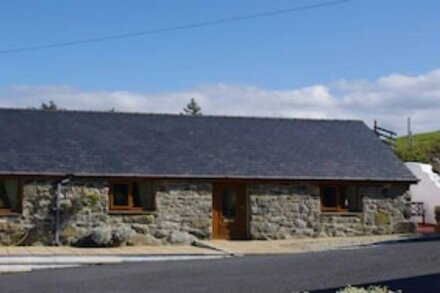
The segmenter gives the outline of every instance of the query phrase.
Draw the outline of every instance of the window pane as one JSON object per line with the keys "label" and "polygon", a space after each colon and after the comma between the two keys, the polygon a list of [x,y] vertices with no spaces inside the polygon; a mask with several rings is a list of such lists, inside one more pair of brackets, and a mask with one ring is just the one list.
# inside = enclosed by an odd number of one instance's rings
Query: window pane
{"label": "window pane", "polygon": [[327,186],[322,188],[322,193],[321,198],[323,207],[330,208],[337,208],[337,191],[336,187],[331,186]]}
{"label": "window pane", "polygon": [[362,210],[361,203],[361,201],[357,193],[357,188],[354,186],[347,186],[346,189],[346,196],[347,206],[348,210],[353,212],[357,212]]}
{"label": "window pane", "polygon": [[339,207],[342,209],[348,209],[348,200],[346,194],[346,188],[345,186],[341,186],[340,189],[339,202]]}
{"label": "window pane", "polygon": [[128,184],[114,184],[112,185],[113,205],[116,206],[128,206],[128,202],[129,186]]}
{"label": "window pane", "polygon": [[5,183],[4,181],[0,181],[0,209],[10,209],[10,205],[9,198],[8,199]]}
{"label": "window pane", "polygon": [[0,209],[10,209],[14,211],[18,210],[18,181],[16,180],[0,180]]}
{"label": "window pane", "polygon": [[222,213],[223,217],[228,218],[234,218],[236,214],[236,194],[233,190],[229,189],[225,189],[223,192],[222,203]]}
{"label": "window pane", "polygon": [[133,186],[133,206],[136,207],[141,207],[145,210],[153,210],[154,208],[154,195],[152,191],[152,189],[151,182],[136,182]]}

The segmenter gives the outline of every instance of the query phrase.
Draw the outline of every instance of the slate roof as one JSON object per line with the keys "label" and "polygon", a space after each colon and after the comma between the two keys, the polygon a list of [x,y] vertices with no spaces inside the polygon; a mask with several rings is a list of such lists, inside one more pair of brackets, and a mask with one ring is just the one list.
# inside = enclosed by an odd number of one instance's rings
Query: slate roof
{"label": "slate roof", "polygon": [[417,180],[398,158],[376,136],[363,122],[350,120],[321,120],[210,116],[196,117],[177,115],[68,111],[55,112],[36,110],[12,109],[0,109],[0,174],[22,174],[96,176],[122,176],[192,178],[233,178],[311,180],[360,180],[413,182]]}

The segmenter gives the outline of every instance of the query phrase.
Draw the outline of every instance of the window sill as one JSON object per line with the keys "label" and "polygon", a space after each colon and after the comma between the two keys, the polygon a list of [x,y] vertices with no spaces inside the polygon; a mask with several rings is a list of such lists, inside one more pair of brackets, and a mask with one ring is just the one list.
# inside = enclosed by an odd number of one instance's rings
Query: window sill
{"label": "window sill", "polygon": [[17,217],[21,216],[21,214],[16,212],[8,211],[0,211],[0,217]]}
{"label": "window sill", "polygon": [[146,215],[151,214],[155,212],[154,210],[149,211],[139,210],[109,210],[108,213],[110,215]]}
{"label": "window sill", "polygon": [[351,216],[355,217],[356,216],[362,216],[363,214],[363,212],[357,212],[339,211],[323,211],[322,210],[321,215],[326,216]]}

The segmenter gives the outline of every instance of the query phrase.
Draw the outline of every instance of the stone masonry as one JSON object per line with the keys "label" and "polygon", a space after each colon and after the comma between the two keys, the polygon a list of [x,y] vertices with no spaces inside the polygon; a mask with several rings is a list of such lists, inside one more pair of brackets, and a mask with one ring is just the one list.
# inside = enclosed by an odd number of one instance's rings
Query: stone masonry
{"label": "stone masonry", "polygon": [[134,245],[138,244],[153,245],[170,243],[172,244],[189,243],[196,239],[209,239],[211,236],[211,225],[212,205],[211,201],[212,193],[212,189],[211,184],[203,183],[186,183],[158,182],[156,185],[156,211],[137,216],[127,215],[118,216],[114,215],[110,216],[112,225],[124,225],[128,226],[135,232],[130,238],[129,243]]}
{"label": "stone masonry", "polygon": [[320,214],[319,209],[320,205],[319,194],[319,190],[312,185],[300,184],[284,184],[280,183],[276,184],[271,183],[269,184],[251,184],[248,188],[249,199],[251,212],[250,227],[250,232],[253,238],[260,239],[284,239],[301,236],[316,236],[319,228],[319,218]]}
{"label": "stone masonry", "polygon": [[26,182],[23,187],[22,211],[21,215],[13,216],[6,216],[0,217],[0,245],[44,244],[50,244],[53,239],[52,231],[54,224],[54,219],[52,211],[55,195],[54,182],[48,181],[33,180]]}
{"label": "stone masonry", "polygon": [[[113,214],[108,212],[108,183],[104,181],[77,180],[72,182],[62,190],[63,196],[61,200],[62,213],[60,219],[60,239],[63,245],[97,245],[107,246],[123,244],[136,245],[156,245],[170,243],[189,243],[196,238],[203,239],[211,238],[211,185],[204,183],[184,183],[160,182],[156,183],[156,210],[134,215],[128,214]],[[24,183],[21,215],[4,217],[0,217],[0,245],[53,245],[55,216],[56,181],[31,180]]]}
{"label": "stone masonry", "polygon": [[[156,196],[156,210],[137,214],[108,212],[108,195],[109,189],[107,180],[90,179],[86,180],[76,179],[63,188],[61,202],[62,211],[60,219],[60,240],[63,245],[92,246],[137,245],[154,245],[190,243],[196,239],[207,239],[211,238],[212,222],[212,186],[211,182],[189,181],[170,181],[162,180],[155,182]],[[410,213],[410,198],[407,185],[368,185],[360,188],[363,201],[364,212],[341,215],[325,214],[320,211],[319,189],[317,185],[305,183],[248,183],[249,211],[249,236],[254,239],[285,239],[297,237],[339,236],[412,232],[415,226],[409,221]],[[0,245],[53,245],[55,216],[56,181],[28,179],[23,184],[22,211],[20,215],[0,217]]]}
{"label": "stone masonry", "polygon": [[271,184],[251,184],[248,189],[251,213],[250,226],[252,237],[258,239],[285,239],[302,237],[348,236],[399,233],[415,233],[415,224],[410,220],[411,212],[411,199],[407,185],[367,185],[359,187],[364,209],[362,213],[352,213],[338,214],[322,213],[320,207],[319,186],[310,184]]}

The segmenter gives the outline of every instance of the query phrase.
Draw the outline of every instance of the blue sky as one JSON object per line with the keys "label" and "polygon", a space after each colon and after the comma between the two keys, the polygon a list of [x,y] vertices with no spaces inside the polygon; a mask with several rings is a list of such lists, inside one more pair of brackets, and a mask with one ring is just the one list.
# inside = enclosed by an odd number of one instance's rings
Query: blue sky
{"label": "blue sky", "polygon": [[[341,82],[347,81],[351,83],[368,82],[376,84],[382,79],[396,74],[411,78],[428,75],[440,67],[440,0],[353,0],[342,4],[277,16],[121,40],[13,54],[0,55],[0,105],[26,106],[26,102],[37,103],[41,101],[27,99],[31,88],[40,99],[45,89],[48,99],[57,99],[57,88],[83,94],[100,93],[108,102],[94,102],[85,106],[99,108],[112,103],[124,110],[156,111],[147,107],[148,103],[131,108],[105,97],[123,92],[141,96],[158,102],[157,97],[185,94],[197,94],[201,90],[215,86],[252,88],[271,92],[284,91],[288,92],[321,85],[326,87],[332,95],[339,96]],[[2,1],[0,12],[0,51],[9,49],[90,38],[166,27],[214,19],[328,2],[324,0],[258,1],[21,1]],[[199,98],[212,113],[218,113],[209,105],[210,97],[205,93]],[[273,111],[263,114],[277,116],[276,106]],[[66,105],[83,108],[70,102],[66,100]],[[166,107],[157,111],[175,111]],[[420,127],[426,129],[436,127],[432,125]],[[23,95],[23,85],[28,92]],[[240,101],[244,108],[247,101]]]}

